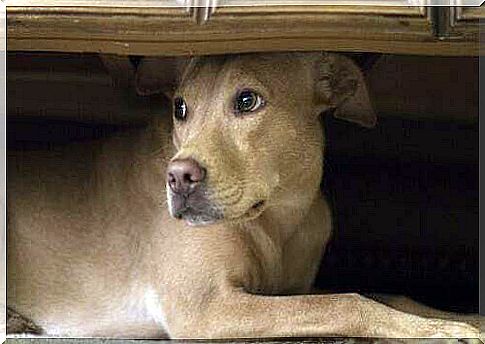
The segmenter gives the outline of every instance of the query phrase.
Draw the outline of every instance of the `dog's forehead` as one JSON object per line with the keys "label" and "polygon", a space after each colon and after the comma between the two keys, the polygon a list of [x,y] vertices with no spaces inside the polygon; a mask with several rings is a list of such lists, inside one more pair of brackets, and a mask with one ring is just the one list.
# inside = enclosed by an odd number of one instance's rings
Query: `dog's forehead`
{"label": "dog's forehead", "polygon": [[225,65],[225,72],[228,73],[236,71],[249,74],[257,74],[262,76],[275,77],[278,75],[283,73],[287,75],[292,74],[299,69],[299,63],[301,60],[298,55],[294,54],[280,53],[275,53],[271,54],[244,54],[235,56],[226,60]]}
{"label": "dog's forehead", "polygon": [[222,57],[215,57],[202,57],[192,58],[183,72],[182,75],[179,87],[179,90],[190,90],[193,86],[198,87],[200,83],[201,83],[208,87],[216,82],[216,80],[224,64],[225,59]]}
{"label": "dog's forehead", "polygon": [[281,82],[294,80],[303,76],[301,65],[302,59],[295,54],[279,53],[273,54],[247,54],[227,56],[214,56],[199,58],[194,58],[189,64],[185,71],[180,85],[180,89],[188,91],[193,87],[197,88],[202,85],[208,89],[213,89],[218,85],[230,84],[241,80],[246,81],[256,80],[260,83],[265,84],[273,84],[275,80]]}

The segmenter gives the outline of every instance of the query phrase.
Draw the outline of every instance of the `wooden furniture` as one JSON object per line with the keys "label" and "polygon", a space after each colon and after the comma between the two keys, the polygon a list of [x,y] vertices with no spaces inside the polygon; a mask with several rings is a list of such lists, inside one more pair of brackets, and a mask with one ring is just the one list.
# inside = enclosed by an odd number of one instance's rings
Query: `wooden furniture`
{"label": "wooden furniture", "polygon": [[[7,9],[8,50],[37,51],[90,52],[138,55],[174,55],[235,53],[261,51],[323,50],[390,53],[467,56],[479,54],[479,19],[485,15],[484,7],[474,8],[410,6],[418,2],[413,0],[372,1],[368,0],[348,2],[358,5],[320,5],[326,1],[305,1],[315,5],[297,5],[300,1],[281,0],[282,5],[268,5],[276,1],[251,1],[260,6],[240,6],[246,2],[239,0],[219,1],[219,7],[213,7],[214,0],[201,1],[208,7],[190,8],[179,7],[180,1],[130,0],[36,0],[10,0]],[[377,6],[384,3],[393,6]]]}

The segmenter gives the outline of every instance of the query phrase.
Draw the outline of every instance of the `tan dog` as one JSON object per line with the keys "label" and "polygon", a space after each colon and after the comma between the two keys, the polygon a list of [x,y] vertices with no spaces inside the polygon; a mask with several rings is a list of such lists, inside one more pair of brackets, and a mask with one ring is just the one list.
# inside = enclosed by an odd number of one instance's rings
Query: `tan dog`
{"label": "tan dog", "polygon": [[[8,204],[9,217],[8,254],[8,306],[31,319],[49,335],[78,336],[203,338],[307,336],[418,337],[477,337],[479,332],[468,324],[422,317],[402,312],[356,294],[328,295],[309,295],[322,253],[331,234],[331,214],[319,191],[323,163],[324,139],[318,117],[324,110],[336,108],[335,115],[368,126],[375,122],[361,71],[348,59],[339,55],[315,53],[293,53],[200,58],[182,66],[174,99],[173,149],[170,116],[155,116],[152,125],[91,145],[73,145],[48,152],[12,152],[9,157]],[[138,70],[137,81],[141,94],[169,91],[170,75],[162,73],[158,59],[145,59]]]}

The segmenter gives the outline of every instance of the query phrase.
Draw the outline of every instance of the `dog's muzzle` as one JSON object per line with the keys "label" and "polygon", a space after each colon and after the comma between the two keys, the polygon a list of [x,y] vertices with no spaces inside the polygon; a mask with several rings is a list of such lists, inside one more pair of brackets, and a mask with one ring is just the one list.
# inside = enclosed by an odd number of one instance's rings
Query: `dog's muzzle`
{"label": "dog's muzzle", "polygon": [[169,164],[167,172],[167,188],[169,211],[174,218],[186,220],[189,225],[203,225],[212,223],[218,220],[222,219],[222,213],[209,200],[205,186],[206,171],[198,162],[191,158],[175,160]]}

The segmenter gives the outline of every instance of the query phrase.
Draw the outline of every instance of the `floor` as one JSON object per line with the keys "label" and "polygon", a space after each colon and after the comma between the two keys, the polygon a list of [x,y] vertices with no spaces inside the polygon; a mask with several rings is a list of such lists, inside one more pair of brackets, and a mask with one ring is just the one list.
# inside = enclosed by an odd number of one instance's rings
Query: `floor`
{"label": "floor", "polygon": [[[299,343],[312,344],[455,344],[464,343],[464,341],[457,339],[371,339],[337,338],[333,339],[325,338],[310,338],[308,339],[292,339],[270,340],[259,340],[255,339],[247,340],[228,341],[224,340],[212,341],[195,340],[187,341],[183,340],[167,341],[164,342],[185,343],[246,343],[285,344]],[[101,339],[37,339],[17,338],[13,339],[9,338],[6,342],[8,344],[82,344],[86,343],[95,344],[152,344],[154,340],[135,340]],[[478,340],[467,341],[467,343],[482,343]]]}

